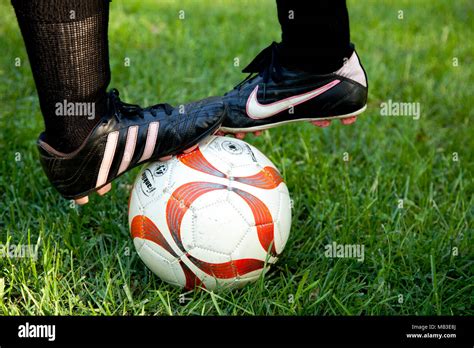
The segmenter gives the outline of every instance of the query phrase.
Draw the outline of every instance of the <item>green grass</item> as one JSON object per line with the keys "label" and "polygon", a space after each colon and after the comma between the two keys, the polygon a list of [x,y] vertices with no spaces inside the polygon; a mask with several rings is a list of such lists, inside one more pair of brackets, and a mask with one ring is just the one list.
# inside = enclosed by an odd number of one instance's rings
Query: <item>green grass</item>
{"label": "green grass", "polygon": [[[263,137],[246,139],[263,151],[281,169],[295,203],[292,230],[286,249],[276,266],[260,281],[237,291],[215,294],[204,291],[190,293],[187,304],[179,304],[180,290],[165,284],[145,268],[134,250],[127,226],[128,188],[137,173],[136,169],[114,183],[114,190],[103,199],[94,196],[90,205],[73,207],[50,187],[39,165],[35,141],[43,126],[29,64],[12,8],[7,1],[1,1],[0,44],[0,129],[0,243],[39,245],[39,260],[0,258],[0,311],[3,315],[52,314],[91,315],[186,315],[190,314],[269,315],[343,315],[474,314],[473,307],[473,134],[473,2],[465,1],[350,1],[351,33],[369,75],[369,108],[354,126],[346,127],[337,122],[323,130],[307,125],[290,126],[266,132]],[[240,71],[261,49],[280,36],[274,1],[134,1],[113,0],[110,25],[110,46],[113,77],[111,85],[120,89],[125,101],[144,104],[166,101],[174,104],[224,93],[245,77]],[[332,242],[365,245],[365,262],[324,257],[324,246]],[[388,100],[421,103],[421,118],[380,116],[380,103]],[[177,18],[180,9],[185,10],[185,21]],[[14,67],[16,56],[22,59],[22,67]],[[130,58],[131,67],[123,67],[124,57]],[[234,57],[240,58],[241,67],[234,67]],[[399,10],[403,10],[404,20],[397,19]],[[453,56],[458,58],[459,66],[453,66]],[[403,210],[397,207],[403,198]]]}

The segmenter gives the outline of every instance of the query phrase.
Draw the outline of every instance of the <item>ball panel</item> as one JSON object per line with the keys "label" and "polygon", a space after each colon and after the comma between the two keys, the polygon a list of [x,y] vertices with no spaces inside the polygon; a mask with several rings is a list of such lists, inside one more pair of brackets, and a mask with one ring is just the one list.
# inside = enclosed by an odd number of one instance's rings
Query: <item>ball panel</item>
{"label": "ball panel", "polygon": [[183,282],[176,277],[176,273],[178,272],[180,267],[175,258],[164,249],[152,242],[135,237],[134,241],[138,254],[142,260],[149,269],[163,280],[174,285],[183,286]]}
{"label": "ball panel", "polygon": [[173,174],[173,177],[170,181],[169,189],[173,190],[184,184],[188,183],[192,177],[192,182],[213,182],[220,183],[227,186],[228,180],[225,173],[228,171],[222,172],[209,162],[204,154],[198,149],[197,149],[187,154],[180,155],[178,160],[175,166],[175,170]]}
{"label": "ball panel", "polygon": [[258,235],[257,226],[249,226],[246,232],[244,237],[235,248],[230,255],[232,260],[245,259],[256,259],[264,262],[267,257],[267,250],[264,249]]}
{"label": "ball panel", "polygon": [[280,207],[278,216],[276,218],[277,232],[279,232],[275,235],[276,245],[278,253],[282,252],[288,240],[291,227],[292,216],[291,213],[291,200],[285,185],[285,190],[280,191]]}
{"label": "ball panel", "polygon": [[192,213],[187,213],[183,219],[181,227],[183,244],[194,249],[188,251],[194,256],[209,262],[222,262],[235,248],[243,237],[249,225],[247,222],[251,217],[247,211],[247,219],[243,218],[243,213],[236,209],[236,204],[232,205],[228,200],[228,193],[225,189],[216,191],[209,192],[196,199],[192,205]]}
{"label": "ball panel", "polygon": [[[222,262],[226,256],[231,255],[235,259],[239,258],[235,251],[242,250],[240,246],[245,240],[246,246],[244,251],[249,251],[248,258],[254,257],[265,260],[266,252],[270,247],[274,237],[274,220],[263,202],[243,192],[233,192],[222,190],[207,193],[193,202],[193,213],[185,216],[181,229],[184,244],[196,248],[189,252],[202,260],[210,262]],[[227,199],[223,200],[222,192],[227,195]],[[212,215],[208,212],[212,207]]]}
{"label": "ball panel", "polygon": [[234,181],[232,184],[232,187],[245,192],[255,197],[260,201],[263,202],[274,220],[280,215],[280,210],[282,207],[280,200],[281,200],[280,189],[283,186],[287,187],[283,182],[279,184],[277,188],[273,189],[264,189],[258,188],[254,186],[243,184],[244,183]]}
{"label": "ball panel", "polygon": [[207,289],[212,290],[237,286],[242,281],[256,279],[262,271],[264,265],[263,261],[251,259],[246,259],[232,260],[224,263],[216,264],[212,264],[200,261],[188,255],[183,257],[182,259],[189,268],[202,282]]}
{"label": "ball panel", "polygon": [[232,162],[227,158],[226,154],[223,154],[220,147],[219,142],[215,142],[215,137],[209,137],[204,141],[199,144],[198,150],[192,152],[188,155],[180,156],[183,163],[185,163],[189,166],[194,168],[199,171],[204,172],[217,177],[225,176],[229,171],[232,166]]}

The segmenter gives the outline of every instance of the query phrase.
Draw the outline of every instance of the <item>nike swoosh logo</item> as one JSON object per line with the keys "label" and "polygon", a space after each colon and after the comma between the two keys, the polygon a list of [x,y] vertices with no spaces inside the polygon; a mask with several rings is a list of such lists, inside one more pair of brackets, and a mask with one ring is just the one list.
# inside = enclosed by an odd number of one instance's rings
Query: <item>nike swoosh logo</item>
{"label": "nike swoosh logo", "polygon": [[257,97],[259,86],[256,86],[248,98],[246,106],[246,111],[248,116],[253,119],[262,119],[270,117],[297,105],[310,100],[318,96],[332,88],[340,82],[340,80],[333,80],[333,81],[323,86],[311,91],[284,99],[270,104],[260,104],[257,99]]}

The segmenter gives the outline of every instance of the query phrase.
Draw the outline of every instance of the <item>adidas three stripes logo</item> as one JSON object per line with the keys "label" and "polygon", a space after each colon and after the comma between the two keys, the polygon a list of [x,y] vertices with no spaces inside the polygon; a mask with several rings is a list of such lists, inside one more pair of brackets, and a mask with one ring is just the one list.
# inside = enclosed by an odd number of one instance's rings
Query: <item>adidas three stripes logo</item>
{"label": "adidas three stripes logo", "polygon": [[[102,187],[107,181],[110,169],[113,163],[118,143],[120,133],[119,131],[115,131],[108,134],[104,153],[97,178],[96,187]],[[118,176],[125,171],[129,166],[135,152],[138,134],[139,126],[130,126],[127,131],[127,136],[124,151],[117,174]],[[151,122],[148,127],[146,141],[142,156],[141,157],[138,162],[141,162],[149,159],[153,154],[156,144],[159,128],[159,122]]]}

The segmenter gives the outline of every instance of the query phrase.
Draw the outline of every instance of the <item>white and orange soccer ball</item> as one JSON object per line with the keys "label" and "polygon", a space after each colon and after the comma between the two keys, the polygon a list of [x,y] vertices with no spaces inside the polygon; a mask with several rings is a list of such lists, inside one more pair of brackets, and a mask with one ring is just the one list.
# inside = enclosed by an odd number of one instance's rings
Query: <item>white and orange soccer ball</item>
{"label": "white and orange soccer ball", "polygon": [[259,150],[243,141],[231,138],[213,136],[203,142],[192,152],[174,157],[169,161],[151,163],[144,168],[135,181],[129,204],[129,223],[134,244],[139,255],[145,264],[164,281],[189,289],[199,286],[209,289],[239,287],[256,279],[275,262],[283,250],[288,239],[291,223],[291,207],[288,189],[276,167]]}

